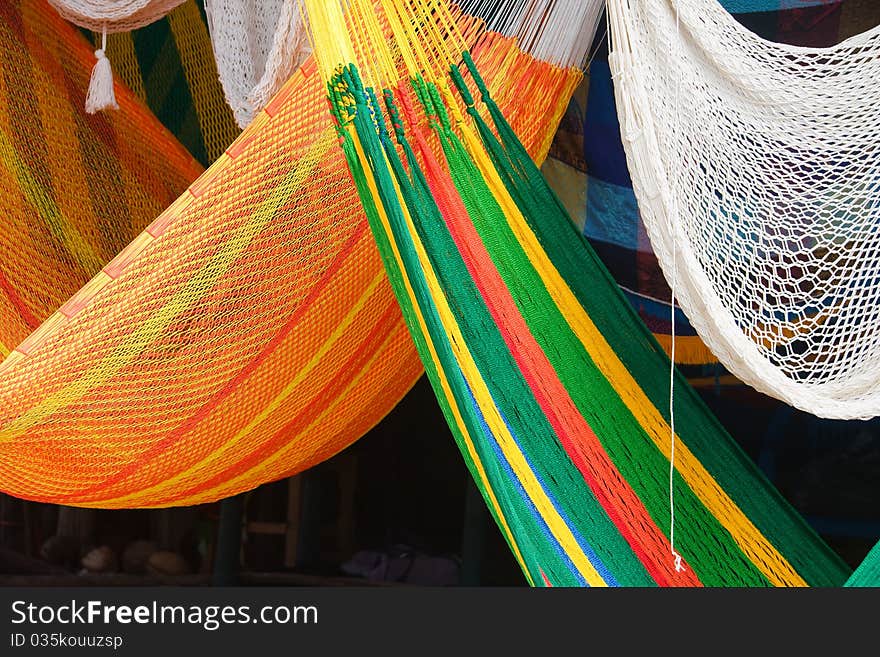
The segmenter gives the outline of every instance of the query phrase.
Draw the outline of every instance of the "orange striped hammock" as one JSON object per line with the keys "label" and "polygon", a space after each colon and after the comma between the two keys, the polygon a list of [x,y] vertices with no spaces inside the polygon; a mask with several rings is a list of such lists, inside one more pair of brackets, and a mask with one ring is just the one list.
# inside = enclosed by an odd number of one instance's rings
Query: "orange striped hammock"
{"label": "orange striped hammock", "polygon": [[[160,507],[211,502],[305,470],[354,442],[389,412],[423,372],[342,157],[314,61],[307,62],[233,144],[192,184],[200,169],[131,92],[117,83],[118,112],[86,115],[81,108],[93,57],[91,47],[42,0],[5,2],[0,7],[0,154],[6,229],[0,235],[0,480],[0,491],[22,498],[67,505],[109,508]],[[467,15],[458,14],[460,30],[536,161],[541,161],[581,73],[539,62]]]}

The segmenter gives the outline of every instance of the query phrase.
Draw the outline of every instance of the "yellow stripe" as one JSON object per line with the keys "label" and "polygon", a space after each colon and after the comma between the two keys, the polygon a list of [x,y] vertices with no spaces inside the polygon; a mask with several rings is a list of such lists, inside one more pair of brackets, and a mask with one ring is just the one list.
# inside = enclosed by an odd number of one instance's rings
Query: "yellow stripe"
{"label": "yellow stripe", "polygon": [[[483,414],[485,420],[517,477],[554,536],[590,586],[605,586],[606,584],[581,548],[567,524],[561,517],[541,486],[507,428],[469,351],[423,246],[416,236],[416,231],[398,188],[397,191],[398,200],[423,269],[428,287],[460,367]],[[377,206],[387,235],[394,235],[381,203],[377,201]],[[369,166],[359,141],[353,136],[362,164],[365,168]],[[374,199],[380,199],[373,180],[367,177]],[[395,257],[401,270],[405,272],[401,256],[395,247]],[[428,332],[423,319],[419,313],[422,332],[427,336]],[[431,355],[438,367],[438,371],[443,371],[435,352]],[[418,307],[412,294],[414,308]]]}
{"label": "yellow stripe", "polygon": [[[100,269],[103,263],[92,249],[90,244],[78,231],[75,225],[62,211],[29,169],[26,162],[20,158],[11,135],[14,131],[9,124],[10,133],[0,127],[0,158],[5,166],[15,178],[23,196],[32,207],[36,209],[53,234],[62,244],[79,267],[89,276]],[[10,71],[4,70],[6,79],[14,79],[14,75],[10,76]],[[54,131],[57,128],[50,123],[45,128]],[[0,67],[6,68],[4,59],[0,57]],[[9,111],[4,111],[5,119]],[[35,82],[40,83],[39,75]],[[39,109],[44,109],[42,102]]]}
{"label": "yellow stripe", "polygon": [[[680,364],[689,365],[710,364],[719,362],[717,358],[698,336],[685,336],[677,335],[675,339],[676,357],[676,363]],[[654,333],[654,336],[660,346],[663,348],[667,355],[671,355],[672,338],[670,334],[658,333]]]}
{"label": "yellow stripe", "polygon": [[[48,134],[44,140],[48,154],[44,159],[44,165],[51,170],[53,195],[62,213],[76,221],[77,228],[83,232],[98,261],[95,266],[85,271],[87,276],[93,275],[112,255],[119,241],[101,230],[99,218],[93,203],[89,178],[96,177],[85,162],[85,152],[100,152],[102,160],[116,155],[104,148],[96,135],[85,145],[81,142],[82,132],[82,108],[73,106],[70,102],[46,102],[58,94],[56,76],[67,78],[67,72],[62,63],[69,56],[62,42],[49,44],[58,59],[33,68],[34,89],[40,114],[39,127]],[[113,216],[118,206],[114,203],[112,207],[104,209],[106,215]],[[43,18],[39,15],[29,17],[29,21],[39,21]],[[28,30],[27,35],[31,39],[36,37],[34,30]]]}
{"label": "yellow stripe", "polygon": [[[415,294],[402,266],[402,260],[392,239],[392,246],[403,276],[408,295],[416,312],[422,333],[425,337],[433,361],[440,376],[440,383],[461,434],[465,440],[468,452],[475,464],[479,477],[489,495],[491,504],[496,513],[503,531],[507,537],[513,552],[523,571],[534,586],[523,558],[498,501],[488,482],[488,477],[475,449],[457,405],[447,379],[440,365],[438,356],[428,333],[423,316],[415,301]],[[253,478],[251,472],[258,469],[262,470],[283,457],[292,446],[274,454],[258,466],[247,472],[224,484],[224,488],[232,489],[236,482]],[[380,204],[379,209],[387,234],[391,235],[387,218]],[[311,430],[330,409],[326,409],[305,431]],[[377,192],[372,181],[368,181],[375,197]],[[344,393],[338,396],[336,402],[344,398]],[[361,152],[357,139],[353,136],[355,143]],[[353,381],[348,388],[355,386]],[[349,125],[349,133],[353,134]]]}
{"label": "yellow stripe", "polygon": [[323,0],[303,0],[309,25],[308,33],[314,57],[322,80],[330,80],[333,76],[334,69],[343,62],[352,62],[357,61],[352,43],[347,39],[338,36],[347,32],[346,23],[340,2]]}
{"label": "yellow stripe", "polygon": [[[59,156],[55,151],[55,139],[49,137],[45,140],[48,148],[54,154],[47,159],[52,170],[57,200],[61,210],[75,219],[79,228],[85,235],[105,233],[102,239],[92,238],[88,241],[97,254],[98,266],[87,271],[90,276],[120,249],[120,240],[126,239],[140,227],[125,219],[143,219],[141,212],[160,211],[165,208],[158,199],[145,192],[142,178],[143,152],[134,147],[121,133],[138,129],[119,120],[125,111],[126,101],[123,90],[117,89],[117,97],[123,109],[119,116],[108,114],[108,127],[114,134],[115,149],[96,136],[82,140],[82,132],[93,129],[82,116],[82,107],[74,107],[67,98],[61,103],[43,102],[58,96],[56,78],[35,66],[34,78],[39,87],[34,90],[40,102],[43,130],[60,132],[52,137],[63,138],[63,147],[69,152]],[[92,206],[90,194],[82,194],[97,184],[89,185],[90,165],[96,161],[110,162],[100,178],[119,176],[119,184],[114,186],[114,198],[105,206]],[[47,45],[56,57],[48,65],[65,80],[76,78],[77,67],[66,60],[70,56],[61,41]],[[42,9],[30,4],[24,14],[29,24],[38,24],[44,20]],[[100,226],[102,219],[116,220],[117,224],[109,233]],[[56,106],[65,114],[63,118],[51,115]],[[35,39],[38,29],[27,30],[28,39]],[[87,212],[83,212],[83,203],[87,206]]]}
{"label": "yellow stripe", "polygon": [[[227,272],[230,267],[277,211],[303,183],[336,139],[335,130],[329,126],[319,136],[288,177],[288,181],[277,186],[272,193],[250,216],[249,221],[227,236],[225,243],[171,298],[139,327],[128,334],[113,352],[96,362],[77,379],[29,409],[0,431],[0,441],[13,439],[32,426],[66,405],[75,401],[90,390],[105,383],[142,352],[144,348],[159,337],[169,323],[188,309]],[[212,166],[205,175],[215,175],[232,161],[223,157]]]}
{"label": "yellow stripe", "polygon": [[[547,290],[596,365],[613,386],[630,411],[666,458],[670,458],[670,427],[597,328],[557,270],[513,201],[478,139],[469,126],[460,125],[468,149],[501,206],[517,239],[545,283]],[[757,528],[719,485],[682,441],[676,436],[676,468],[686,482],[710,511],[729,532],[741,550],[774,585],[805,586],[806,582],[776,548]]]}
{"label": "yellow stripe", "polygon": [[196,3],[187,2],[170,12],[167,17],[177,48],[203,136],[208,158],[212,162],[221,155],[237,135],[238,129],[219,82],[209,34]]}
{"label": "yellow stripe", "polygon": [[[90,173],[83,162],[78,117],[82,115],[82,107],[75,107],[65,97],[60,103],[58,98],[58,79],[65,80],[68,76],[63,63],[69,54],[62,42],[47,44],[40,43],[36,29],[30,28],[25,33],[30,50],[32,40],[38,40],[37,51],[51,47],[53,57],[47,61],[41,60],[32,67],[33,91],[40,117],[34,127],[47,135],[43,141],[47,149],[47,157],[41,160],[52,169],[52,180],[56,198],[59,194],[63,200],[58,203],[65,212],[73,210],[72,217],[92,217],[94,212],[87,194],[82,192],[89,189],[87,177]],[[25,17],[30,23],[42,20],[41,15]],[[87,206],[87,212],[81,207],[84,202]]]}
{"label": "yellow stripe", "polygon": [[355,318],[365,306],[383,281],[387,280],[384,270],[380,269],[356,303],[352,306],[328,338],[314,354],[307,364],[295,374],[292,379],[270,402],[230,439],[203,459],[177,474],[151,487],[140,489],[134,494],[113,498],[114,505],[137,506],[137,501],[147,497],[161,496],[185,479],[195,479],[197,471],[207,468],[219,461],[224,460],[228,452],[236,448],[241,441],[248,437],[273,413],[289,398],[320,363],[324,357],[348,330]]}
{"label": "yellow stripe", "polygon": [[[286,441],[284,446],[244,472],[207,491],[200,491],[198,496],[217,497],[227,497],[229,492],[239,489],[241,485],[249,482],[266,481],[271,478],[260,474],[271,470],[271,466],[286,459],[290,451],[303,448],[302,442],[291,438]],[[301,431],[299,435],[308,435],[321,425],[325,418],[332,413],[339,404],[345,402],[349,392],[355,388],[366,374],[370,371],[377,358],[384,354],[384,346],[393,336],[393,332],[389,332],[364,365],[338,395]]]}
{"label": "yellow stripe", "polygon": [[0,159],[5,167],[15,176],[24,197],[39,213],[56,237],[61,241],[65,248],[86,274],[91,274],[99,270],[102,264],[88,243],[78,231],[72,221],[64,215],[52,198],[35,178],[25,163],[19,157],[7,133],[0,128]]}
{"label": "yellow stripe", "polygon": [[0,358],[4,358],[10,354],[11,350],[12,349],[7,348],[0,340]]}
{"label": "yellow stripe", "polygon": [[[404,284],[408,297],[427,347],[443,393],[470,458],[474,465],[478,476],[489,498],[489,502],[492,507],[515,557],[531,586],[536,586],[515,537],[497,498],[463,417],[433,341],[405,268],[387,216],[381,203],[377,203],[377,210],[383,224],[383,229],[390,242],[397,266]],[[353,134],[353,130],[349,127],[362,162],[364,155],[357,138]],[[373,179],[367,178],[374,200],[378,193]]]}

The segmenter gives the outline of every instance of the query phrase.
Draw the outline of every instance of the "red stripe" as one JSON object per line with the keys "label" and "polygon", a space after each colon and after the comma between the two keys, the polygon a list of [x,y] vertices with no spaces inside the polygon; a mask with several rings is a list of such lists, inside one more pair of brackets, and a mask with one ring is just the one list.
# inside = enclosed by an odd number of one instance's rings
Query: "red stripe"
{"label": "red stripe", "polygon": [[40,325],[40,322],[27,307],[19,296],[16,291],[0,269],[0,289],[6,296],[21,318],[26,324],[28,329],[32,331]]}
{"label": "red stripe", "polygon": [[[173,498],[163,499],[163,503],[171,503],[214,488],[247,471],[269,457],[311,423],[323,410],[323,405],[318,403],[310,403],[292,419],[257,449],[248,453],[246,457],[229,466],[209,479],[176,494]],[[375,353],[375,346],[382,343],[395,327],[395,319],[400,313],[399,306],[395,300],[391,299],[386,310],[376,323],[371,331],[352,353],[351,357],[339,368],[340,376],[333,377],[314,397],[315,400],[335,400],[345,388],[366,365]]]}
{"label": "red stripe", "polygon": [[296,326],[342,266],[348,256],[365,233],[368,226],[364,218],[355,224],[355,228],[351,236],[344,244],[334,260],[287,322],[259,354],[252,359],[243,369],[191,416],[163,439],[157,442],[139,458],[127,465],[111,477],[89,488],[66,495],[58,496],[59,503],[88,496],[111,487],[149,463],[153,458],[190,431],[241,385],[274,351],[283,340]]}
{"label": "red stripe", "polygon": [[[440,167],[421,135],[416,134],[425,166],[425,174],[435,198],[468,269],[523,376],[563,446],[609,517],[654,579],[661,585],[678,584],[696,586],[700,583],[689,567],[684,575],[676,573],[670,559],[671,547],[668,540],[653,521],[644,505],[613,464],[590,426],[580,413],[540,346],[535,339],[469,218],[466,210],[449,177]],[[636,520],[632,525],[625,520],[626,511]],[[633,526],[643,528],[644,532],[634,533]]]}

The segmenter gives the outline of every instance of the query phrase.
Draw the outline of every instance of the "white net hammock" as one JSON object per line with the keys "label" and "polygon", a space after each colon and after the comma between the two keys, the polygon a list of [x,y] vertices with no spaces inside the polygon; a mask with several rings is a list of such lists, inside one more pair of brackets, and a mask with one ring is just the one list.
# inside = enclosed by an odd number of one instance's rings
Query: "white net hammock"
{"label": "white net hammock", "polygon": [[128,31],[142,27],[160,19],[186,0],[47,0],[65,19],[81,27],[100,33],[104,31],[110,33]]}
{"label": "white net hammock", "polygon": [[306,58],[311,49],[296,0],[263,0],[257,3],[250,0],[205,0],[205,9],[219,75],[227,100],[240,127],[245,128]]}
{"label": "white net hammock", "polygon": [[679,304],[705,343],[733,374],[756,389],[817,416],[841,419],[869,419],[880,412],[880,26],[829,48],[804,48],[765,41],[734,20],[716,0],[607,0],[612,47],[611,64],[623,140],[640,211],[654,250]]}

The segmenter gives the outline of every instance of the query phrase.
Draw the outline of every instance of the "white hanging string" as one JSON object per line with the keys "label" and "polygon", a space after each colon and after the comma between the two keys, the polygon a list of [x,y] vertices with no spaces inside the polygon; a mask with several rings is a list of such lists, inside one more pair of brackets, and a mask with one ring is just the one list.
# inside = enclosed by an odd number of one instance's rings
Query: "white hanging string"
{"label": "white hanging string", "polygon": [[[671,553],[674,559],[674,565],[677,572],[683,571],[682,557],[675,547],[675,505],[674,484],[676,439],[674,394],[675,380],[675,346],[676,342],[675,303],[676,287],[675,276],[673,273],[673,279],[671,285],[671,338],[670,361],[669,392],[670,440],[669,477],[670,532],[669,530]],[[672,266],[674,273],[676,267],[676,257],[673,253]]]}
{"label": "white hanging string", "polygon": [[592,54],[586,64],[584,65],[583,70],[588,73],[590,69],[592,63],[602,46],[608,34],[608,30],[607,19],[606,21],[604,30],[602,36],[598,40]]}
{"label": "white hanging string", "polygon": [[[677,244],[679,224],[679,208],[676,202],[671,217],[673,223],[672,232],[672,271],[670,311],[671,321],[671,339],[669,389],[670,443],[669,481],[670,527],[670,548],[676,572],[685,570],[680,553],[675,549],[675,497],[674,492],[675,452],[676,442],[674,393],[676,368],[675,363],[676,337],[676,292]],[[676,129],[680,129],[681,122],[678,118],[678,110],[681,99],[680,94],[681,78],[680,73],[677,75],[674,93],[674,102],[676,109]],[[678,190],[679,178],[676,168],[676,173],[672,181],[673,189]],[[678,9],[676,4],[676,35],[680,36]],[[680,49],[680,37],[675,43]]]}

